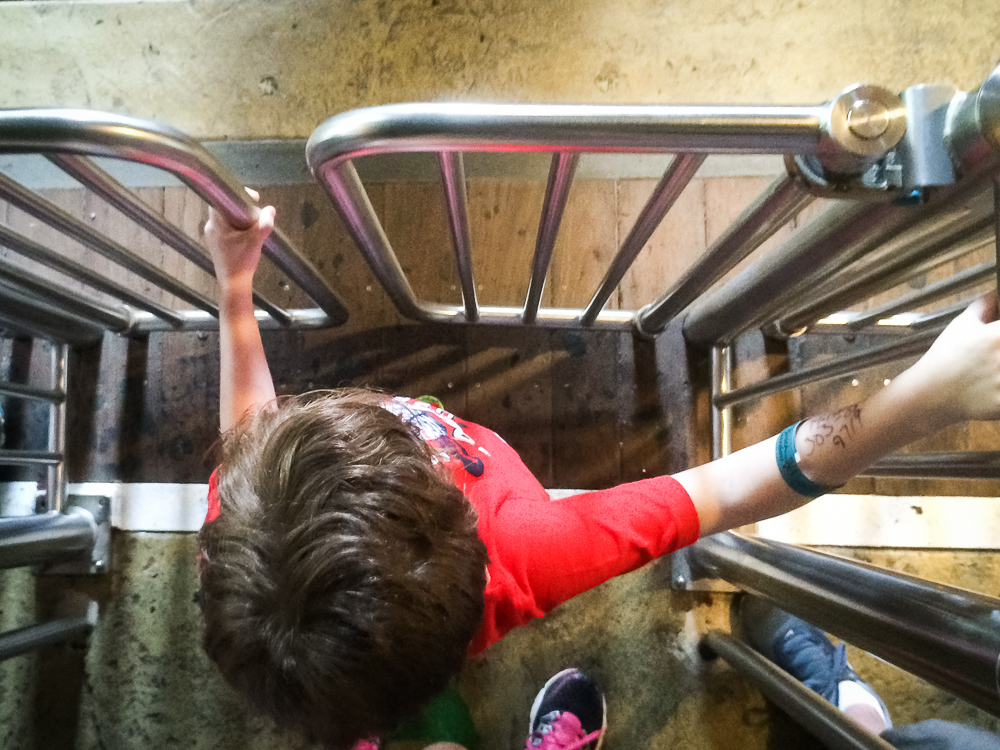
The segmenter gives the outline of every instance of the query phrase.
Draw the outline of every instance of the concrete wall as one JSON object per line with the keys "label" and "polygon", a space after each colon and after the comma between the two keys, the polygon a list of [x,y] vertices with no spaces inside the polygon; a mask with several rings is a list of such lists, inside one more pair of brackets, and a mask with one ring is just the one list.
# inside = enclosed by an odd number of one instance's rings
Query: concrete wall
{"label": "concrete wall", "polygon": [[188,2],[42,2],[0,2],[0,107],[82,106],[162,119],[200,138],[306,137],[325,118],[346,109],[395,101],[435,99],[586,102],[809,103],[826,100],[849,83],[864,81],[899,88],[922,82],[950,82],[967,89],[978,84],[1000,60],[1000,4],[990,0],[943,3],[926,0],[752,0],[543,0],[192,0]]}

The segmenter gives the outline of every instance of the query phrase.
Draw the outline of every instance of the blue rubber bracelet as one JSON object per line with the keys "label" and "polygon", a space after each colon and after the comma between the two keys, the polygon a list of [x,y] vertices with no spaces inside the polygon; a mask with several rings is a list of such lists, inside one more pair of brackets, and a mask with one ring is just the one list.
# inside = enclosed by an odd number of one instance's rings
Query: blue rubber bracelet
{"label": "blue rubber bracelet", "polygon": [[805,497],[814,498],[828,493],[836,488],[814,482],[804,475],[798,465],[796,458],[796,434],[801,422],[789,426],[779,434],[776,445],[776,460],[779,471],[783,479],[792,490]]}

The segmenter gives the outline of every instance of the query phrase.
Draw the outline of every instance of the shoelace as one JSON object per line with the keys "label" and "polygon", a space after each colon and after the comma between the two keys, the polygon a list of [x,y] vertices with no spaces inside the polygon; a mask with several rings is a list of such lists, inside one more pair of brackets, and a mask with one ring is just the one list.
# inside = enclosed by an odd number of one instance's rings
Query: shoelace
{"label": "shoelace", "polygon": [[586,735],[578,718],[570,712],[553,711],[542,718],[540,728],[529,735],[526,744],[526,750],[579,750],[602,735],[603,728]]}

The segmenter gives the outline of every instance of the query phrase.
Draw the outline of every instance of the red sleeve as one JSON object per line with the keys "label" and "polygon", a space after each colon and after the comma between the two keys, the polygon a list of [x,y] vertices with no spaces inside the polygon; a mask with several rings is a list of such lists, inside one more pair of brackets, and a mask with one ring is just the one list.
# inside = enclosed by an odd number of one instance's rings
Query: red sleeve
{"label": "red sleeve", "polygon": [[497,509],[494,529],[504,537],[496,540],[505,567],[533,597],[538,607],[545,611],[613,577],[633,570],[656,558],[696,541],[700,532],[698,516],[687,491],[673,477],[663,476],[578,495],[555,501],[534,499],[520,500],[509,499]]}
{"label": "red sleeve", "polygon": [[220,504],[217,485],[219,468],[217,467],[212,473],[209,479],[208,486],[208,502],[206,515],[204,523],[209,523],[215,520],[220,514],[221,509]]}

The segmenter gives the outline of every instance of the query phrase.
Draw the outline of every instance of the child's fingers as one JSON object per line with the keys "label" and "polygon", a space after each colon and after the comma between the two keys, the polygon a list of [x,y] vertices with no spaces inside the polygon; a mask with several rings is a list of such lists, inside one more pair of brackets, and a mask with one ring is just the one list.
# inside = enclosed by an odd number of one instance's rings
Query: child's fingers
{"label": "child's fingers", "polygon": [[267,238],[274,229],[276,212],[274,206],[267,206],[260,210],[257,223],[257,229],[262,241]]}
{"label": "child's fingers", "polygon": [[255,190],[246,186],[245,189],[247,193],[255,202],[259,200],[259,193]]}

